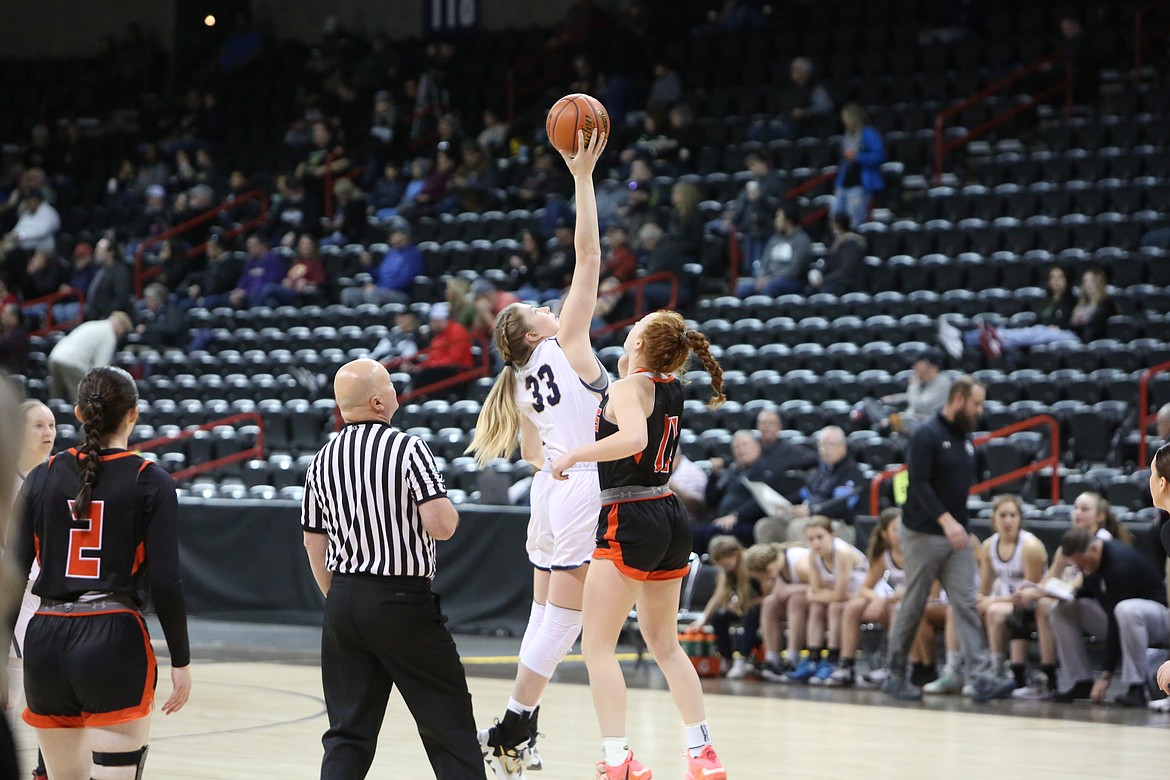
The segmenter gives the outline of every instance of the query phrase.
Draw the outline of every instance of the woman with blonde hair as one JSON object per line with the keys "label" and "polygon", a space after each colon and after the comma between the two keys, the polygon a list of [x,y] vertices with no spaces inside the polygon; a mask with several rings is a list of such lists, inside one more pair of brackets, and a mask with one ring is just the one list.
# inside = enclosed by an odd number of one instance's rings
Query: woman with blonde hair
{"label": "woman with blonde hair", "polygon": [[840,117],[844,130],[841,146],[841,157],[837,168],[835,201],[832,213],[846,213],[855,229],[867,220],[874,193],[884,189],[884,181],[881,170],[885,157],[883,142],[880,132],[870,124],[864,108],[856,102],[846,104],[841,110]]}
{"label": "woman with blonde hair", "polygon": [[805,594],[809,580],[809,551],[806,546],[790,542],[769,542],[754,545],[747,550],[746,563],[749,574],[762,582],[771,581],[770,588],[763,588],[765,596],[761,605],[761,632],[765,649],[765,660],[760,672],[761,678],[774,682],[784,682],[787,674],[794,669],[798,653],[805,641],[805,620],[788,624],[788,645],[782,656],[781,649],[789,599],[795,594]]}
{"label": "woman with blonde hair", "polygon": [[[719,569],[715,590],[700,616],[689,625],[688,631],[699,631],[709,624],[712,628],[721,660],[721,670],[728,679],[743,679],[753,670],[749,659],[758,641],[760,618],[760,605],[763,595],[760,585],[748,572],[744,547],[736,537],[729,535],[718,535],[711,539],[708,557]],[[737,624],[742,625],[742,632],[738,647],[734,652],[731,628]]]}
{"label": "woman with blonde hair", "polygon": [[1082,275],[1078,300],[1072,310],[1069,327],[1080,339],[1083,344],[1106,337],[1108,319],[1117,313],[1117,309],[1108,292],[1108,283],[1104,272],[1100,269],[1088,269]]}
{"label": "woman with blonde hair", "polygon": [[575,182],[577,212],[575,234],[576,267],[559,318],[547,308],[517,303],[505,307],[496,318],[492,340],[505,365],[483,405],[469,449],[482,467],[495,458],[510,457],[519,440],[522,458],[538,470],[531,487],[531,512],[526,545],[533,572],[534,600],[520,650],[517,674],[505,714],[495,726],[479,731],[482,753],[499,780],[523,777],[523,769],[543,766],[536,747],[538,709],[542,695],[556,667],[575,642],[581,628],[582,592],[593,549],[593,534],[600,505],[596,463],[579,463],[570,482],[553,482],[548,465],[555,457],[592,440],[599,399],[608,387],[609,377],[591,348],[589,330],[598,290],[601,248],[592,174],[605,146],[606,136],[600,133],[587,148],[580,132],[576,157],[563,156]]}
{"label": "woman with blonde hair", "polygon": [[710,376],[713,394],[709,406],[718,408],[724,400],[722,368],[711,354],[707,336],[689,328],[677,312],[660,311],[639,319],[625,338],[623,378],[611,384],[597,415],[596,441],[555,458],[551,470],[554,478],[581,481],[581,473],[572,471],[579,462],[597,462],[602,492],[593,559],[585,589],[582,646],[602,736],[602,761],[597,764],[598,778],[647,780],[651,772],[634,759],[626,737],[626,686],[615,649],[630,609],[637,605],[640,631],[665,677],[685,726],[689,780],[725,780],[726,773],[711,744],[699,678],[678,640],[677,621],[682,578],[687,574],[693,535],[684,508],[669,488],[683,423],[683,390],[678,376],[695,354]]}

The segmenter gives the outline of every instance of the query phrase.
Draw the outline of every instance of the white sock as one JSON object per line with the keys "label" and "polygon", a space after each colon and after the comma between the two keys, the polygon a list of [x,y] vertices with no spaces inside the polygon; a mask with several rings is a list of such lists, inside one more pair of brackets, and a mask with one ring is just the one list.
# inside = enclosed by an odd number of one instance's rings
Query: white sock
{"label": "white sock", "polygon": [[781,656],[779,651],[766,651],[765,661],[766,663],[777,664],[780,662]]}
{"label": "white sock", "polygon": [[625,736],[613,738],[603,738],[601,742],[602,756],[603,761],[610,766],[620,766],[625,762],[629,754],[628,741]]}
{"label": "white sock", "polygon": [[543,620],[546,605],[533,601],[530,611],[530,615],[528,621],[522,640],[519,654],[523,654],[525,649],[530,643],[533,637],[538,633]]}
{"label": "white sock", "polygon": [[689,751],[689,755],[693,758],[698,757],[706,746],[711,744],[708,724],[705,720],[698,723],[685,725],[685,736]]}
{"label": "white sock", "polygon": [[960,651],[948,649],[946,652],[946,665],[954,671],[958,671],[961,661]]}
{"label": "white sock", "polygon": [[535,704],[530,706],[524,704],[513,698],[509,698],[507,709],[518,714],[531,714],[539,705],[539,701]]}

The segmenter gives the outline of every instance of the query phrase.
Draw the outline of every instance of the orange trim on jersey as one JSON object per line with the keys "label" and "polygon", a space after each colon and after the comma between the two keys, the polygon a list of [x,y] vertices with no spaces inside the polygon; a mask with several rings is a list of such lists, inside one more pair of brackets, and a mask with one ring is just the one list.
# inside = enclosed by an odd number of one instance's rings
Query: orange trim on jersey
{"label": "orange trim on jersey", "polygon": [[633,455],[636,464],[640,465],[641,458],[644,452],[640,451],[636,453]]}
{"label": "orange trim on jersey", "polygon": [[598,548],[594,550],[593,559],[602,559],[611,561],[623,576],[638,581],[645,581],[649,578],[650,572],[643,571],[629,566],[625,564],[619,544],[615,542],[611,548],[607,549]]}
{"label": "orange trim on jersey", "polygon": [[86,617],[102,615],[126,613],[140,617],[140,613],[130,609],[114,609],[94,611],[64,612],[46,610],[38,609],[34,614],[57,617],[70,618]]}
{"label": "orange trim on jersey", "polygon": [[138,474],[141,474],[150,465],[150,461],[144,459],[138,470]]}
{"label": "orange trim on jersey", "polygon": [[677,381],[677,376],[671,375],[665,378],[656,375],[647,369],[639,369],[631,373],[631,376],[640,374],[644,374],[655,383],[667,384],[672,382]]}
{"label": "orange trim on jersey", "polygon": [[647,581],[668,581],[685,577],[689,573],[689,565],[672,570],[659,570],[648,573]]}
{"label": "orange trim on jersey", "polygon": [[141,614],[128,609],[84,613],[78,614],[37,612],[53,616],[78,617],[125,612],[136,616],[142,633],[146,652],[147,667],[143,691],[139,703],[130,707],[108,712],[96,713],[85,712],[77,716],[53,715],[43,715],[37,714],[26,708],[22,715],[23,721],[36,728],[69,728],[106,727],[134,721],[150,716],[153,707],[155,686],[157,678],[157,661],[150,642],[149,635]]}
{"label": "orange trim on jersey", "polygon": [[613,504],[607,516],[607,528],[603,538],[609,545],[610,549],[620,549],[616,540],[616,535],[618,524],[618,504]]}
{"label": "orange trim on jersey", "polygon": [[34,531],[34,539],[35,559],[39,567],[40,564],[40,540],[39,536]]}
{"label": "orange trim on jersey", "polygon": [[135,553],[132,571],[132,575],[138,572],[141,565],[145,560],[146,554],[144,540],[138,544]]}
{"label": "orange trim on jersey", "polygon": [[[122,452],[105,455],[99,455],[99,460],[103,462],[115,460],[128,457],[137,457],[138,452],[127,450]],[[80,460],[88,457],[83,453],[79,452],[76,448],[71,448],[67,451]]]}

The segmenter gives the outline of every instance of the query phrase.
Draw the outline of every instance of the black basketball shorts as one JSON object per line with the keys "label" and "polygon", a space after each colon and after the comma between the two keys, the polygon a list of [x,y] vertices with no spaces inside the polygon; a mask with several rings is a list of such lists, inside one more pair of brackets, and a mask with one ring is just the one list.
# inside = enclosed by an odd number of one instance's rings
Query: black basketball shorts
{"label": "black basketball shorts", "polygon": [[690,526],[683,509],[677,498],[672,494],[664,497],[615,503],[601,508],[594,558],[612,560],[624,576],[641,581],[679,579],[688,573],[692,538]]}
{"label": "black basketball shorts", "polygon": [[26,636],[24,666],[24,678],[27,707],[23,715],[25,721],[36,728],[74,728],[110,726],[143,718],[151,713],[157,679],[157,664],[142,615],[135,611],[112,609],[108,611],[65,613],[37,611],[30,622]]}

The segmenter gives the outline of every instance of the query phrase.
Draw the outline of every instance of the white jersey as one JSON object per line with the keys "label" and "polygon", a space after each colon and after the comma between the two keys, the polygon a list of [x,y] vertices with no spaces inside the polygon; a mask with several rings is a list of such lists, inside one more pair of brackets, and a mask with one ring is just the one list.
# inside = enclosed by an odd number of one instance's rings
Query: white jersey
{"label": "white jersey", "polygon": [[[549,338],[540,343],[535,349],[524,367],[517,371],[516,402],[521,411],[538,429],[544,448],[546,463],[571,450],[594,442],[596,417],[599,406],[599,394],[608,387],[609,377],[598,360],[597,366],[602,378],[596,388],[589,387],[577,374],[555,338]],[[588,464],[592,469],[596,464]]]}
{"label": "white jersey", "polygon": [[1005,596],[1013,594],[1027,582],[1023,557],[1023,551],[1025,544],[1035,535],[1025,530],[1020,530],[1014,549],[1006,561],[1000,557],[999,551],[1000,533],[995,533],[988,540],[988,550],[989,558],[994,577],[994,581],[991,588],[991,596]]}
{"label": "white jersey", "polygon": [[797,568],[800,562],[808,558],[810,551],[807,547],[797,546],[784,549],[784,555],[787,571],[787,575],[786,579],[789,584],[798,584],[802,582],[799,576]]}
{"label": "white jersey", "polygon": [[[869,564],[868,560],[860,550],[839,538],[834,539],[834,557],[850,550],[854,553],[857,562],[849,574],[849,581],[846,591],[849,596],[857,595],[864,583]],[[818,568],[822,587],[832,587],[836,584],[834,571],[830,570],[819,555],[814,557],[814,563]]]}
{"label": "white jersey", "polygon": [[880,598],[888,598],[898,593],[904,592],[906,585],[906,570],[897,566],[890,550],[886,550],[883,554],[883,560],[885,571],[881,580],[877,582],[873,590]]}

